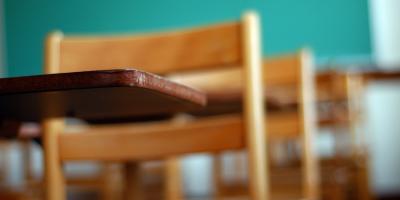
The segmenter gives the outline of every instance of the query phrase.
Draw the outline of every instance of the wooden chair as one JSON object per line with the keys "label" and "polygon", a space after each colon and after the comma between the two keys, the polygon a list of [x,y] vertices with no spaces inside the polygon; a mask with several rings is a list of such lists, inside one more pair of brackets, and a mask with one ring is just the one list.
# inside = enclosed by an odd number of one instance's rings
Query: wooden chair
{"label": "wooden chair", "polygon": [[[252,199],[264,200],[268,198],[265,140],[261,70],[261,55],[258,16],[253,13],[248,13],[238,22],[229,23],[180,31],[155,34],[114,37],[103,36],[95,37],[66,37],[58,32],[49,35],[46,42],[45,73],[54,73],[93,70],[111,69],[132,66],[136,68],[162,75],[183,71],[198,70],[213,70],[218,67],[243,66],[244,76],[243,110],[244,115],[210,117],[175,123],[169,121],[141,123],[120,125],[100,125],[90,126],[82,130],[75,129],[73,134],[67,134],[72,130],[65,126],[64,119],[47,119],[42,122],[45,158],[46,199],[53,200],[65,199],[65,184],[62,166],[63,161],[74,160],[124,161],[125,162],[152,159],[161,159],[182,154],[230,149],[248,148],[249,154],[249,168],[251,195]],[[137,178],[134,163],[128,174],[131,180]],[[136,187],[136,182],[129,182],[128,186]],[[127,194],[128,198],[134,198],[135,194]]]}
{"label": "wooden chair", "polygon": [[[318,74],[316,81],[317,83],[317,91],[320,107],[321,105],[319,124],[320,128],[330,129],[334,137],[335,147],[333,157],[323,158],[321,161],[322,187],[324,195],[324,199],[333,199],[326,195],[333,184],[338,188],[333,196],[341,196],[341,199],[358,199],[367,200],[372,199],[368,174],[368,154],[366,150],[365,143],[361,127],[363,112],[362,114],[363,107],[362,103],[364,90],[364,78],[361,74],[349,72],[331,71],[326,71]],[[338,183],[334,177],[337,171],[340,171],[342,175],[342,183]]]}
{"label": "wooden chair", "polygon": [[363,146],[365,142],[361,134],[360,136],[357,130],[362,120],[362,100],[364,91],[363,86],[363,78],[360,74],[348,72],[328,71],[319,73],[316,80],[317,84],[317,90],[318,100],[320,104],[327,104],[324,108],[320,109],[320,126],[325,127],[332,127],[340,125],[347,126],[348,130],[349,142],[346,148],[341,150],[338,148],[337,153],[341,152],[347,154],[355,154],[365,150]]}
{"label": "wooden chair", "polygon": [[[296,194],[298,198],[319,199],[319,185],[318,162],[314,151],[316,128],[314,89],[314,70],[312,54],[305,49],[296,54],[264,59],[263,68],[263,82],[266,89],[265,96],[267,104],[270,108],[267,115],[267,127],[268,137],[271,142],[278,140],[295,140],[300,141],[302,150],[302,157],[301,184],[303,189]],[[243,87],[242,83],[243,75],[239,67],[235,69],[221,70],[217,72],[182,77],[176,76],[172,79],[195,87],[207,92],[209,97],[208,108],[207,110],[197,114],[204,115],[222,113],[232,113],[240,111],[240,94]],[[222,197],[228,193],[228,189],[221,179],[222,167],[218,155],[215,160],[215,184],[218,188],[216,196]],[[273,199],[276,198],[276,190],[280,190],[283,188],[275,188],[271,181]],[[237,194],[239,189],[236,186],[232,191]],[[273,177],[274,173],[272,170],[269,174]],[[220,95],[223,90],[225,95]],[[288,190],[282,190],[287,194]],[[284,107],[283,111],[278,111]]]}
{"label": "wooden chair", "polygon": [[[304,188],[319,188],[320,197],[324,199],[361,199],[366,200],[372,198],[369,187],[368,170],[368,158],[364,147],[365,142],[359,132],[360,124],[362,120],[362,107],[361,103],[363,95],[363,87],[364,81],[362,75],[356,73],[346,72],[331,71],[319,73],[315,76],[301,76],[297,75],[297,79],[306,78],[311,80],[315,77],[315,86],[313,86],[316,90],[315,103],[318,108],[318,119],[313,122],[314,127],[318,121],[318,128],[332,128],[335,140],[335,148],[336,156],[332,158],[325,158],[319,161],[320,175],[321,175],[320,186],[303,184]],[[271,62],[274,63],[274,58],[265,60],[264,70],[268,70],[265,82],[266,87],[268,91],[266,98],[271,105],[267,117],[269,121],[267,129],[271,143],[270,148],[271,156],[269,156],[273,161],[273,140],[282,139],[282,137],[289,139],[296,138],[298,133],[302,131],[299,128],[300,123],[297,119],[296,114],[296,110],[291,114],[279,112],[283,107],[286,111],[299,103],[298,94],[299,91],[292,87],[290,82],[285,82],[288,80],[296,80],[296,70],[288,68],[268,68],[267,63]],[[299,173],[295,170],[279,169],[270,170],[272,197],[278,197],[278,193],[288,194],[294,198],[297,190],[289,190],[283,186],[277,187],[276,182],[283,179],[298,180],[303,175],[303,182],[306,178],[305,173]],[[232,193],[230,189],[225,188],[219,179],[216,184],[220,186],[222,193]],[[338,130],[347,128],[346,137],[339,136]],[[340,173],[346,179],[345,183],[338,182],[337,174]],[[219,176],[221,169],[219,164],[216,165],[217,170],[216,175]],[[280,63],[275,66],[291,66]],[[238,190],[238,187],[234,187],[233,190]],[[341,145],[343,142],[348,145]],[[312,156],[314,161],[316,156]],[[352,191],[350,196],[348,191]],[[292,72],[292,76],[288,75]],[[216,163],[220,163],[217,159]],[[312,162],[316,165],[315,161]]]}
{"label": "wooden chair", "polygon": [[[315,148],[315,142],[317,130],[317,124],[315,104],[315,85],[314,81],[315,73],[315,68],[312,54],[308,49],[304,49],[294,55],[284,56],[280,58],[264,59],[264,70],[267,72],[264,76],[265,84],[266,89],[276,87],[277,94],[273,96],[279,104],[287,104],[281,107],[292,107],[295,105],[293,109],[288,109],[291,111],[282,111],[270,112],[269,116],[271,120],[275,118],[276,123],[281,124],[281,127],[267,129],[270,134],[270,140],[277,139],[278,141],[286,137],[292,137],[292,141],[299,141],[301,148],[300,158],[301,162],[301,173],[300,177],[302,190],[298,197],[306,199],[320,199],[319,184],[319,166]],[[277,75],[273,77],[268,76],[268,72],[274,71]],[[289,192],[283,188],[283,194]],[[276,173],[271,170],[271,176]],[[285,177],[290,179],[290,176],[285,174]]]}

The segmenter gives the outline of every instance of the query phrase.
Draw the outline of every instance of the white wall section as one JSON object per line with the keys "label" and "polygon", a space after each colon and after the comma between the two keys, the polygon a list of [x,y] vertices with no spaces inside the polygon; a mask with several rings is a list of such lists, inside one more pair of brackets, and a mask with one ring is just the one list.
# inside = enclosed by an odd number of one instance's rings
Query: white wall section
{"label": "white wall section", "polygon": [[400,0],[370,0],[370,16],[371,26],[372,42],[373,52],[376,62],[383,67],[388,68],[400,67],[400,21],[399,23],[400,15]]}

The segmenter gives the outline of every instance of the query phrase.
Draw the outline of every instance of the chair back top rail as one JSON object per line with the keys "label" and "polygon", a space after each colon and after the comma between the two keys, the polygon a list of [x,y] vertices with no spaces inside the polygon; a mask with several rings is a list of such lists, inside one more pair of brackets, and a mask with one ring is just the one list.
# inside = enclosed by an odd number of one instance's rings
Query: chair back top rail
{"label": "chair back top rail", "polygon": [[96,70],[107,70],[121,68],[133,68],[157,74],[165,74],[173,72],[200,69],[214,68],[217,66],[236,65],[242,62],[241,53],[241,22],[235,22],[233,23],[226,23],[210,26],[179,31],[172,31],[157,33],[126,36],[65,36],[60,32],[55,32],[49,35],[47,39],[47,55],[50,60],[47,62],[45,72],[50,73],[83,71]]}
{"label": "chair back top rail", "polygon": [[[243,68],[239,66],[226,68],[221,68],[199,72],[180,72],[168,75],[170,79],[175,81],[198,89],[204,91],[209,94],[212,99],[212,95],[221,96],[231,94],[229,96],[237,98],[241,96],[240,94],[243,89]],[[265,58],[263,64],[263,82],[266,87],[265,89],[269,91],[267,95],[268,96],[274,95],[276,89],[282,91],[282,87],[287,90],[283,90],[286,94],[290,93],[291,98],[298,96],[296,87],[297,88],[301,83],[302,58],[300,53],[290,54],[277,57],[273,57]]]}

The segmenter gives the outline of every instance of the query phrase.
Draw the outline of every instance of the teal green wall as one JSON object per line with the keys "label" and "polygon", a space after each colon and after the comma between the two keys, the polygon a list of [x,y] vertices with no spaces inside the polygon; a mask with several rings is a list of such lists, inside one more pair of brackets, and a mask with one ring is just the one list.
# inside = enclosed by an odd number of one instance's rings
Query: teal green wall
{"label": "teal green wall", "polygon": [[104,33],[148,31],[205,24],[225,20],[238,19],[241,13],[247,9],[253,9],[259,11],[262,17],[264,54],[274,54],[283,52],[292,51],[304,45],[312,46],[319,57],[337,58],[343,56],[370,55],[370,45],[367,0],[211,0],[89,0],[5,0],[5,21],[7,44],[7,66],[8,76],[28,75],[41,73],[43,53],[43,39],[48,32],[58,28],[67,33]]}

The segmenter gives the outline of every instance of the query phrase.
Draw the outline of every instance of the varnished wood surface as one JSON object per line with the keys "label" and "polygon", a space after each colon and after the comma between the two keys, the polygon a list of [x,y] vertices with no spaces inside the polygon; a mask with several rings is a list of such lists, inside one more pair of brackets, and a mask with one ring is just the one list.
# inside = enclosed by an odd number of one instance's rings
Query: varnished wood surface
{"label": "varnished wood surface", "polygon": [[181,84],[173,82],[156,75],[133,69],[120,69],[118,70],[110,70],[64,73],[0,79],[0,118],[10,120],[37,121],[47,117],[62,117],[66,116],[75,117],[86,119],[104,119],[118,117],[127,117],[141,115],[160,114],[190,110],[206,104],[206,97],[204,93]]}
{"label": "varnished wood surface", "polygon": [[347,70],[332,70],[322,71],[318,73],[318,81],[325,81],[330,78],[335,76],[343,76],[347,74],[353,74],[358,75],[362,77],[364,81],[368,81],[387,80],[394,80],[399,79],[400,81],[400,68],[397,66],[396,68],[388,69],[384,69],[378,66],[365,66],[361,65],[357,67],[359,68]]}
{"label": "varnished wood surface", "polygon": [[364,79],[368,81],[379,80],[391,80],[400,79],[400,70],[396,69],[397,70],[373,70],[357,72],[355,73],[360,73],[363,77]]}

